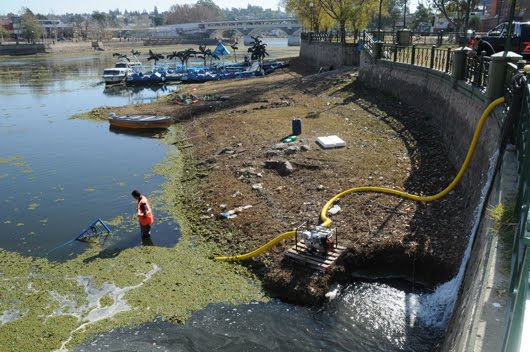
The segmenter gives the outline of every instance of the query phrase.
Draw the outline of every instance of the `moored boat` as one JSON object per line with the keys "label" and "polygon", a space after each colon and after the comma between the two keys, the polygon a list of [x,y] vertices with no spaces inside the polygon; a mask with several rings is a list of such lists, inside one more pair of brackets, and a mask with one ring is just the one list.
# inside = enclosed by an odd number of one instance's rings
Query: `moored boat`
{"label": "moored boat", "polygon": [[111,126],[121,128],[144,129],[159,129],[168,128],[172,123],[172,118],[168,116],[141,114],[119,115],[113,113],[108,114],[108,120]]}
{"label": "moored boat", "polygon": [[132,75],[133,71],[131,68],[125,67],[113,67],[115,68],[110,68],[104,69],[103,74],[103,79],[106,85],[107,84],[113,84],[124,83],[129,76]]}

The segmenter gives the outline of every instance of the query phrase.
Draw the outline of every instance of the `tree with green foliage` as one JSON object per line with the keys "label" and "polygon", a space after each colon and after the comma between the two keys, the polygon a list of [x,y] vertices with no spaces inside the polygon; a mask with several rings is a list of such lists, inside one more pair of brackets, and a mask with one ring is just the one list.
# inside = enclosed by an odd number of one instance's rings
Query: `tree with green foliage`
{"label": "tree with green foliage", "polygon": [[297,17],[301,20],[306,28],[313,32],[319,32],[323,28],[329,28],[331,25],[331,20],[324,11],[321,4],[319,0],[284,0],[283,4],[287,11],[295,13]]}
{"label": "tree with green foliage", "polygon": [[21,32],[22,37],[27,40],[28,43],[35,43],[36,39],[41,38],[43,32],[43,28],[40,24],[37,18],[32,11],[27,8],[23,8],[21,12],[22,13],[20,18]]}
{"label": "tree with green foliage", "polygon": [[167,14],[166,21],[167,24],[172,24],[196,22],[223,20],[223,11],[211,0],[200,0],[194,5],[185,4],[183,5],[172,5]]}
{"label": "tree with green foliage", "polygon": [[100,39],[104,37],[105,36],[105,32],[108,25],[108,17],[106,13],[97,11],[94,11],[91,16],[92,21],[96,24],[95,32],[98,33],[98,39]]}
{"label": "tree with green foliage", "polygon": [[159,26],[163,25],[165,20],[163,16],[158,12],[157,6],[155,6],[154,9],[152,16],[152,17],[153,26]]}
{"label": "tree with green foliage", "polygon": [[473,30],[477,31],[480,29],[481,21],[479,16],[473,16],[469,18],[469,20],[468,25],[469,29],[473,29]]}
{"label": "tree with green foliage", "polygon": [[434,15],[434,13],[430,7],[427,7],[420,3],[419,5],[418,3],[416,10],[412,16],[412,19],[411,26],[413,30],[417,30],[421,23],[426,23],[430,24]]}
{"label": "tree with green foliage", "polygon": [[330,28],[333,24],[338,30],[341,42],[345,42],[346,34],[347,29],[356,29],[365,27],[379,5],[379,1],[367,0],[316,0],[312,1],[308,0],[284,0],[283,4],[287,10],[296,13],[297,17],[302,19],[306,24],[309,23],[314,30],[318,31],[322,28]]}
{"label": "tree with green foliage", "polygon": [[0,45],[5,39],[9,38],[9,32],[4,26],[0,25]]}

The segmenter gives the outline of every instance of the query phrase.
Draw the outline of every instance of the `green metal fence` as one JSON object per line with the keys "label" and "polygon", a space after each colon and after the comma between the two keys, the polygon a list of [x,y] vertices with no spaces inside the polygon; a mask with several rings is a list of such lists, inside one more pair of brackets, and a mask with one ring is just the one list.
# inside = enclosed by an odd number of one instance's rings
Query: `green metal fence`
{"label": "green metal fence", "polygon": [[[515,232],[513,246],[511,268],[510,295],[508,305],[508,324],[504,344],[504,351],[508,352],[517,351],[530,351],[530,346],[521,346],[523,327],[530,325],[530,315],[525,313],[530,307],[530,218],[529,210],[530,200],[530,140],[529,136],[530,120],[530,89],[526,83],[523,88],[523,95],[519,115],[514,124],[514,135],[519,165],[519,186],[515,210],[518,221]],[[510,96],[515,104],[518,103]]]}
{"label": "green metal fence", "polygon": [[435,46],[427,47],[405,46],[382,44],[382,50],[381,59],[384,60],[408,64],[416,66],[429,68],[435,70],[451,74],[453,54],[451,48],[440,49]]}
{"label": "green metal fence", "polygon": [[[522,352],[530,351],[530,336],[526,337],[523,333],[530,331],[530,173],[530,88],[526,80],[526,76],[515,64],[507,63],[505,74],[505,94],[508,108],[506,127],[510,129],[507,133],[515,144],[518,158],[518,191],[515,212],[517,223],[514,235],[509,296],[507,311],[508,322],[506,326],[503,348],[503,352]],[[450,49],[426,48],[419,49],[414,46],[401,46],[374,41],[370,35],[366,35],[364,48],[373,60],[391,61],[414,66],[420,66],[452,75],[454,52]],[[482,92],[486,92],[489,79],[488,75],[491,59],[482,55],[465,55],[465,65],[463,79],[466,83],[480,88]]]}

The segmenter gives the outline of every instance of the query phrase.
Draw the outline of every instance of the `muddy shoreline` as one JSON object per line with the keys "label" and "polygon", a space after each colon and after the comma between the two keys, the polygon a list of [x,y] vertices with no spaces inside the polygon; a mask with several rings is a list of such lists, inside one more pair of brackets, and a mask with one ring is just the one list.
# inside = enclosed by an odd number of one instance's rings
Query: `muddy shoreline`
{"label": "muddy shoreline", "polygon": [[[185,170],[184,188],[189,190],[183,200],[190,235],[215,245],[214,255],[238,255],[254,250],[282,233],[292,230],[305,222],[316,225],[323,205],[336,194],[355,186],[376,186],[393,188],[420,195],[432,195],[444,189],[456,174],[438,132],[430,123],[430,118],[392,98],[364,87],[358,82],[355,68],[315,74],[316,68],[308,67],[293,58],[289,67],[262,78],[215,82],[186,86],[177,94],[220,95],[229,97],[224,101],[205,101],[183,106],[175,103],[175,94],[153,104],[122,107],[117,113],[156,113],[174,116],[185,137],[172,142],[189,158]],[[259,276],[270,295],[299,304],[319,304],[333,282],[346,283],[357,277],[397,277],[428,288],[450,279],[456,272],[467,241],[470,220],[461,215],[470,201],[459,186],[441,201],[419,203],[389,195],[374,193],[352,194],[337,201],[342,211],[331,217],[341,245],[348,247],[345,255],[330,271],[319,273],[284,257],[284,252],[294,244],[294,240],[287,240],[263,254],[248,261],[230,264],[246,266]],[[323,150],[314,141],[321,135],[338,135],[347,142],[346,148]],[[291,133],[292,118],[302,119],[302,133],[296,142],[282,145],[281,139]],[[293,166],[288,175],[266,166],[269,161],[288,162]],[[228,210],[252,204],[232,220],[219,215]]]}

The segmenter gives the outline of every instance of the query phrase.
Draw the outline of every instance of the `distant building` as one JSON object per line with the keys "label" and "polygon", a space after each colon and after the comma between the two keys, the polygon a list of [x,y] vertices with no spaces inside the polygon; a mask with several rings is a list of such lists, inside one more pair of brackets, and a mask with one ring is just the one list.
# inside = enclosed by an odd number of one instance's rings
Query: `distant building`
{"label": "distant building", "polygon": [[[73,34],[73,26],[69,24],[65,24],[58,20],[54,20],[42,19],[38,20],[43,30],[43,39],[47,39],[60,40],[67,38],[72,38]],[[11,26],[12,38],[20,38],[22,34],[23,30],[20,16],[11,16],[9,19]]]}
{"label": "distant building", "polygon": [[[481,31],[488,31],[498,24],[509,20],[509,16],[511,4],[511,0],[486,0],[483,4],[483,17],[481,21]],[[516,7],[514,15],[514,21],[530,21],[530,0],[521,0],[516,3]]]}

